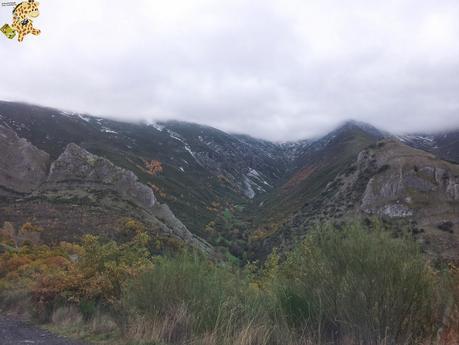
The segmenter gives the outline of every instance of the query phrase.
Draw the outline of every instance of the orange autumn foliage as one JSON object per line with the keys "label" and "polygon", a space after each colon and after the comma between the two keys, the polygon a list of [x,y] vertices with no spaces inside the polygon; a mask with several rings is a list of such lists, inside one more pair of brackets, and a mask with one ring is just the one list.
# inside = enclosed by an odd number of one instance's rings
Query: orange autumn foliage
{"label": "orange autumn foliage", "polygon": [[132,236],[128,236],[128,241],[120,244],[113,241],[103,241],[97,237],[90,235],[84,236],[80,245],[64,243],[51,247],[40,245],[28,245],[22,246],[17,249],[13,248],[0,254],[0,300],[2,290],[27,289],[36,313],[45,315],[47,310],[56,302],[78,304],[84,301],[91,301],[108,305],[120,300],[123,285],[127,280],[136,276],[151,264],[147,247],[149,240],[142,227],[136,221],[126,221],[126,232],[132,232]]}
{"label": "orange autumn foliage", "polygon": [[163,171],[162,163],[160,161],[156,160],[150,160],[152,161],[147,161],[146,160],[145,165],[148,171],[151,175],[155,176]]}

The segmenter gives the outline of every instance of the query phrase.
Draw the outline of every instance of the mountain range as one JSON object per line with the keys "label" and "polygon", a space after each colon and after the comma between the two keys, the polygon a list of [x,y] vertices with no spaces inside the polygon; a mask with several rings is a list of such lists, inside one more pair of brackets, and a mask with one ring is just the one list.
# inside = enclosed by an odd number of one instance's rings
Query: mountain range
{"label": "mountain range", "polygon": [[411,231],[432,257],[459,261],[459,129],[441,133],[394,135],[360,122],[348,121],[321,138],[285,143],[275,143],[242,135],[229,134],[211,127],[176,121],[140,123],[128,123],[20,103],[0,102],[0,224],[18,227],[27,222],[40,225],[43,229],[43,241],[74,239],[84,233],[95,233],[110,237],[120,233],[123,220],[134,219],[142,223],[157,236],[171,245],[181,242],[209,251],[217,250],[231,257],[245,260],[264,257],[275,247],[289,247],[303,238],[309,229],[319,222],[333,222],[338,225],[357,216],[366,220],[377,218],[394,228]]}

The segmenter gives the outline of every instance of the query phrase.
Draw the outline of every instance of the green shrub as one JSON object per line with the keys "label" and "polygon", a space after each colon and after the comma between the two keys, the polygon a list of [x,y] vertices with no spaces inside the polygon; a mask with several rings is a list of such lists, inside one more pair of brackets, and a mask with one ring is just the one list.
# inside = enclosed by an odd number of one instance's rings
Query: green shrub
{"label": "green shrub", "polygon": [[302,244],[290,254],[280,268],[276,286],[276,293],[285,314],[290,324],[297,328],[336,340],[351,336],[357,343],[376,344],[383,341],[388,344],[414,343],[434,333],[435,306],[439,304],[437,300],[436,287],[437,278],[429,267],[415,242],[409,239],[394,239],[376,223],[370,232],[357,224],[345,226],[341,231],[329,226],[321,227],[312,232]]}
{"label": "green shrub", "polygon": [[[334,228],[326,225],[311,231],[299,246],[288,254],[273,252],[261,268],[252,263],[243,269],[236,265],[218,263],[201,254],[183,251],[174,256],[152,257],[147,250],[149,239],[142,231],[136,232],[122,243],[102,241],[95,236],[85,236],[81,245],[61,244],[54,247],[28,245],[0,255],[0,307],[26,310],[32,308],[41,319],[71,324],[76,319],[93,333],[115,333],[139,344],[273,345],[323,344],[423,344],[438,335],[451,337],[457,327],[457,309],[451,291],[459,291],[459,274],[452,266],[450,279],[443,279],[443,275],[433,270],[412,238],[394,238],[379,225],[370,223],[363,226],[356,224]],[[443,331],[436,332],[443,321]]]}
{"label": "green shrub", "polygon": [[79,304],[79,310],[82,316],[85,321],[89,321],[95,314],[97,310],[97,306],[95,302],[96,301],[86,300],[81,300]]}
{"label": "green shrub", "polygon": [[247,278],[239,272],[233,271],[230,267],[216,264],[201,255],[195,253],[185,252],[175,257],[160,257],[156,259],[153,269],[143,274],[127,287],[126,304],[132,307],[139,313],[151,318],[161,317],[184,307],[192,317],[192,328],[198,332],[210,330],[220,327],[230,318],[236,323],[241,322],[247,318],[246,312],[251,309],[251,314],[256,312],[257,308],[253,308],[255,303],[249,301],[251,297]]}

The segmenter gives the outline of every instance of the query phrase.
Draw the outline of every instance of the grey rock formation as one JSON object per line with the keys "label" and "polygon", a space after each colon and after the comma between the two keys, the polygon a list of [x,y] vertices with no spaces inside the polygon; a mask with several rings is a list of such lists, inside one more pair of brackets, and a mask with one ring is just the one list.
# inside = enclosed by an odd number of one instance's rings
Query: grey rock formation
{"label": "grey rock formation", "polygon": [[24,139],[18,137],[14,131],[4,126],[0,126],[0,152],[1,156],[0,163],[0,186],[3,187],[3,194],[20,193],[29,193],[45,181],[48,173],[50,158],[46,152],[40,150]]}
{"label": "grey rock formation", "polygon": [[50,188],[50,185],[66,185],[75,187],[76,184],[79,189],[88,190],[94,189],[101,190],[112,190],[118,193],[124,198],[133,202],[137,205],[147,209],[151,208],[155,205],[156,201],[153,191],[147,186],[139,182],[137,176],[132,172],[116,166],[106,159],[92,154],[75,144],[69,144],[64,151],[52,165],[47,181],[46,188]]}
{"label": "grey rock formation", "polygon": [[90,153],[76,144],[69,144],[56,160],[50,165],[50,156],[45,152],[40,150],[24,139],[19,138],[15,131],[0,125],[0,198],[0,223],[9,222],[18,226],[33,219],[33,223],[45,229],[43,236],[44,242],[67,241],[78,241],[82,235],[89,233],[116,239],[117,234],[121,231],[126,219],[135,219],[141,222],[153,237],[158,236],[170,237],[206,252],[212,253],[212,248],[204,241],[193,235],[181,221],[177,219],[168,206],[158,204],[151,188],[141,183],[133,172],[120,168],[106,159]]}
{"label": "grey rock formation", "polygon": [[413,216],[414,212],[405,205],[403,204],[396,203],[392,204],[385,205],[380,209],[379,213],[382,215],[387,216],[391,218],[401,218]]}
{"label": "grey rock formation", "polygon": [[447,193],[450,198],[455,201],[459,201],[459,178],[455,177],[457,178],[449,179],[447,187]]}
{"label": "grey rock formation", "polygon": [[158,202],[152,210],[152,214],[161,221],[161,229],[164,233],[168,233],[176,236],[200,250],[207,253],[212,253],[213,249],[210,244],[198,237],[191,233],[181,221],[177,218],[166,204],[160,204]]}
{"label": "grey rock formation", "polygon": [[335,219],[343,220],[354,219],[356,215],[381,217],[395,229],[402,231],[411,231],[419,241],[423,249],[433,258],[441,258],[451,262],[459,263],[459,165],[439,159],[431,154],[408,146],[398,141],[392,140],[385,140],[369,147],[360,153],[351,174],[344,173],[338,176],[327,191],[328,201],[322,209],[326,207]]}
{"label": "grey rock formation", "polygon": [[432,213],[432,209],[440,206],[446,212],[451,210],[452,202],[459,201],[459,166],[440,160],[425,152],[411,148],[394,141],[384,142],[383,148],[365,156],[361,154],[360,161],[365,157],[374,161],[375,169],[362,197],[361,208],[364,212],[384,215],[393,218],[399,218],[410,217],[421,210],[425,214]]}

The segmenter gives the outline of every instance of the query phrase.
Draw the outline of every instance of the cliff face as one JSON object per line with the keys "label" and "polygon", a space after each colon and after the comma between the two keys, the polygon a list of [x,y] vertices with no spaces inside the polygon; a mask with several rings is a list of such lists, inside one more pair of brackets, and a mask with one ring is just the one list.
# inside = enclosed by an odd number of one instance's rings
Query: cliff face
{"label": "cliff face", "polygon": [[208,244],[191,233],[174,215],[167,206],[158,203],[151,188],[139,182],[136,175],[130,171],[118,167],[106,159],[92,154],[75,144],[69,144],[58,158],[50,164],[49,155],[23,139],[18,138],[15,132],[5,127],[0,127],[0,188],[3,192],[0,202],[0,225],[4,223],[18,227],[27,222],[31,223],[44,229],[41,238],[46,242],[78,240],[83,234],[90,233],[115,239],[121,234],[127,220],[134,219],[142,223],[153,237],[175,245],[190,245],[205,251],[211,250]]}
{"label": "cliff face", "polygon": [[378,150],[373,151],[373,159],[377,170],[375,175],[370,179],[362,199],[362,210],[369,213],[375,213],[391,217],[406,217],[416,215],[428,215],[433,213],[433,209],[441,208],[448,214],[454,206],[459,203],[459,166],[440,160],[434,156],[419,150],[413,149],[396,142],[388,142]]}
{"label": "cliff face", "polygon": [[46,180],[48,170],[50,162],[49,155],[45,152],[38,149],[26,140],[18,137],[14,131],[4,126],[0,126],[0,188],[0,195],[5,194],[11,195],[17,193],[21,194],[30,192],[35,189]]}
{"label": "cliff face", "polygon": [[96,189],[100,191],[106,190],[116,192],[124,199],[129,200],[137,205],[146,209],[152,208],[156,203],[156,199],[151,188],[139,182],[137,177],[133,172],[117,167],[108,160],[92,154],[75,144],[69,144],[56,161],[52,163],[49,175],[43,189],[60,188],[86,190]]}

